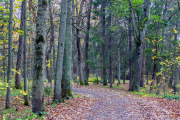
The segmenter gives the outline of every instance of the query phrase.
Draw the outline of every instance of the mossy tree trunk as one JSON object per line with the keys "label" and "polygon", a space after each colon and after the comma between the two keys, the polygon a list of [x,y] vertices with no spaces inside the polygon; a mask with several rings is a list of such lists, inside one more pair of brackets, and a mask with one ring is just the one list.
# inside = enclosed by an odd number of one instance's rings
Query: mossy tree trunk
{"label": "mossy tree trunk", "polygon": [[71,32],[72,28],[71,11],[71,0],[68,0],[67,3],[67,13],[66,28],[65,43],[64,51],[63,66],[62,82],[62,98],[66,97],[67,98],[71,97],[72,95],[72,90],[71,77],[72,79],[71,74],[71,54],[72,50],[71,46],[72,40],[72,36]]}
{"label": "mossy tree trunk", "polygon": [[60,21],[59,34],[58,49],[57,59],[56,66],[55,84],[54,91],[54,101],[62,102],[62,94],[61,83],[62,79],[63,65],[64,49],[65,34],[66,32],[66,25],[67,9],[67,0],[62,0],[61,7]]}
{"label": "mossy tree trunk", "polygon": [[[17,57],[16,70],[16,71],[20,71],[22,68],[22,63],[23,49],[23,42],[24,36],[23,35],[19,35],[19,44]],[[21,87],[21,83],[22,75],[17,73],[15,75],[15,87],[16,89],[20,89]],[[24,0],[21,5],[21,17],[20,30],[23,30],[24,26]]]}
{"label": "mossy tree trunk", "polygon": [[45,110],[44,105],[44,95],[43,97],[44,92],[44,88],[45,70],[45,49],[46,45],[47,23],[47,8],[48,4],[47,0],[38,0],[38,7],[37,18],[36,33],[35,48],[34,65],[33,79],[32,92],[32,111],[39,114],[43,111]]}
{"label": "mossy tree trunk", "polygon": [[132,89],[134,85],[135,91],[139,92],[140,81],[141,77],[141,65],[142,67],[141,58],[142,54],[141,49],[142,51],[141,46],[142,46],[144,41],[147,28],[148,21],[150,17],[150,10],[151,4],[151,0],[148,0],[144,1],[144,5],[143,12],[144,15],[143,20],[140,26],[142,27],[140,28],[135,28],[140,25],[136,25],[135,19],[134,16],[135,16],[133,11],[134,9],[133,10],[132,0],[129,0],[129,4],[131,12],[132,24],[134,36],[136,47],[136,67],[135,72],[136,70],[134,82],[136,84],[132,84]]}
{"label": "mossy tree trunk", "polygon": [[11,75],[12,71],[11,73],[12,61],[12,32],[13,24],[12,26],[13,22],[13,0],[10,0],[10,5],[9,9],[10,7],[9,22],[9,37],[8,52],[8,62],[7,77],[7,82],[8,84],[6,98],[6,104],[5,108],[8,109],[10,108],[10,103],[11,89],[10,91],[11,85],[11,80],[10,82],[11,78]]}

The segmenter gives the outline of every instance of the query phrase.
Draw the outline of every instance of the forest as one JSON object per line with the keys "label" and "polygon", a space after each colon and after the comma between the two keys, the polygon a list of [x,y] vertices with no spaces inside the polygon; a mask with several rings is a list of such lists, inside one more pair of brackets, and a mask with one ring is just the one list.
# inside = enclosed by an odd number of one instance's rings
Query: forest
{"label": "forest", "polygon": [[180,119],[180,85],[179,81],[180,65],[180,31],[179,17],[180,13],[180,0],[0,0],[0,120],[7,120],[12,119],[19,120],[23,119],[28,120],[42,119],[47,120],[63,119],[112,120],[128,119],[132,120],[157,119]]}

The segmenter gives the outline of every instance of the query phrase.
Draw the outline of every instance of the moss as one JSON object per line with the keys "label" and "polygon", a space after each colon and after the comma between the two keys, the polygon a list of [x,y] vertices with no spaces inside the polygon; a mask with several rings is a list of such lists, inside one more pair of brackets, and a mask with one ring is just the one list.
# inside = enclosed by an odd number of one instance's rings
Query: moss
{"label": "moss", "polygon": [[143,21],[141,26],[140,30],[143,30],[145,26],[145,22],[148,21],[148,17],[146,16]]}
{"label": "moss", "polygon": [[47,5],[47,1],[45,0],[43,0],[42,3],[42,5]]}
{"label": "moss", "polygon": [[41,59],[40,59],[43,54],[41,50],[41,47],[37,45],[36,44],[35,51],[36,59],[36,63],[34,64],[36,64],[34,68],[34,69],[37,73],[36,72],[37,76],[36,74],[37,79],[36,77],[37,80],[41,75],[42,77],[42,73],[43,67],[41,61]]}
{"label": "moss", "polygon": [[85,85],[89,85],[88,81],[87,84],[85,81]]}
{"label": "moss", "polygon": [[66,92],[67,97],[68,96],[72,96],[72,90],[70,90]]}
{"label": "moss", "polygon": [[82,81],[80,81],[80,85],[84,85],[84,82]]}
{"label": "moss", "polygon": [[66,97],[63,97],[62,100],[63,103],[66,99]]}
{"label": "moss", "polygon": [[45,41],[44,40],[44,36],[43,35],[39,35],[39,37],[35,40],[36,44],[40,43],[40,42],[44,43]]}

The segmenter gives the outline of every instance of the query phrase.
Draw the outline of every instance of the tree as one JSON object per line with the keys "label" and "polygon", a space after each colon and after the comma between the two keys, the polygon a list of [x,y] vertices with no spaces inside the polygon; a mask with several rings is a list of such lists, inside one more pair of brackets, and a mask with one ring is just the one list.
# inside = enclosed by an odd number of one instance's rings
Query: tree
{"label": "tree", "polygon": [[7,78],[7,82],[8,84],[6,98],[6,106],[5,106],[8,110],[10,107],[10,103],[11,89],[10,91],[11,85],[11,75],[12,71],[11,73],[12,61],[12,31],[13,25],[12,27],[13,21],[13,0],[10,0],[10,6],[9,10],[10,8],[9,21],[9,37],[8,52],[8,63]]}
{"label": "tree", "polygon": [[86,31],[87,32],[85,38],[85,78],[84,82],[85,80],[85,85],[88,85],[89,72],[88,59],[88,54],[89,40],[89,36],[90,24],[91,12],[92,0],[89,0],[89,3],[87,16]]}
{"label": "tree", "polygon": [[80,40],[81,40],[80,33],[83,27],[82,20],[83,22],[82,17],[82,13],[83,7],[85,0],[82,0],[80,6],[78,17],[76,27],[76,34],[77,38],[76,36],[76,41],[78,56],[78,67],[79,77],[79,81],[80,85],[84,85],[84,82],[82,68],[82,61],[83,63],[82,58],[82,54]]}
{"label": "tree", "polygon": [[[26,22],[27,18],[27,11],[26,13],[27,7],[26,9],[27,5],[27,0],[24,0],[24,60],[23,65],[24,71],[23,69],[24,75],[24,91],[27,92],[27,71],[26,73],[27,69],[27,63],[26,54],[27,42],[27,38],[26,40],[27,36]],[[28,105],[27,106],[29,105],[28,100],[28,96],[26,95],[24,95],[24,105]]]}
{"label": "tree", "polygon": [[[18,57],[17,55],[16,71],[20,71],[22,68],[22,62],[23,48],[23,42],[24,36],[20,34],[19,36],[19,40],[18,55],[17,53]],[[15,79],[15,85],[16,89],[22,88],[21,87],[21,83],[22,75],[17,73],[16,72]],[[23,30],[24,26],[24,0],[21,4],[21,19],[20,30]]]}
{"label": "tree", "polygon": [[66,30],[66,25],[67,9],[67,2],[66,0],[62,0],[61,8],[60,21],[59,33],[58,48],[57,60],[56,65],[56,71],[55,80],[54,95],[54,101],[62,102],[62,93],[61,84],[62,80],[63,66],[64,49],[64,45]]}
{"label": "tree", "polygon": [[62,82],[62,98],[68,98],[72,96],[72,91],[71,76],[71,54],[72,50],[71,46],[72,40],[72,36],[71,32],[72,28],[71,11],[71,0],[68,0],[67,3],[67,14],[66,27],[65,42],[64,51],[63,66]]}
{"label": "tree", "polygon": [[39,114],[43,111],[45,110],[44,107],[44,86],[45,72],[45,54],[46,40],[47,18],[47,4],[48,4],[47,0],[38,0],[38,7],[37,18],[36,33],[35,48],[34,65],[33,81],[32,92],[32,111]]}
{"label": "tree", "polygon": [[131,13],[130,12],[132,20],[133,32],[134,37],[136,46],[136,70],[134,82],[136,84],[133,84],[134,88],[135,91],[139,91],[140,82],[141,74],[141,64],[142,66],[141,61],[141,47],[145,39],[146,29],[147,31],[147,26],[150,15],[151,0],[148,0],[144,1],[144,6],[143,11],[144,11],[143,15],[143,19],[141,25],[139,26],[142,26],[137,28],[135,27],[140,25],[138,24],[137,26],[136,23],[134,16],[135,16],[134,14],[135,12],[133,8],[132,0],[129,0],[129,5]]}
{"label": "tree", "polygon": [[102,35],[102,42],[103,40],[102,45],[102,52],[101,50],[102,54],[102,62],[103,76],[102,75],[103,80],[103,84],[104,86],[107,85],[106,69],[106,56],[107,58],[106,54],[105,50],[106,52],[106,48],[105,33],[105,21],[106,23],[105,18],[105,12],[106,0],[102,0],[102,4],[101,11],[102,12],[101,16],[102,30],[101,37]]}

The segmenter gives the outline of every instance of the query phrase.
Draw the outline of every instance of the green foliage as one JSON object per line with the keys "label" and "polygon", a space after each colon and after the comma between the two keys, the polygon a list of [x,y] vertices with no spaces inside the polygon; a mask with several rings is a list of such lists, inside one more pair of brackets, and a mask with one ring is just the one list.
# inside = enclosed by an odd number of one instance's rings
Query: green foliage
{"label": "green foliage", "polygon": [[180,96],[177,96],[172,94],[170,95],[165,95],[163,98],[173,99],[180,100]]}
{"label": "green foliage", "polygon": [[151,15],[150,17],[150,21],[158,22],[163,23],[163,20],[161,20],[161,16],[159,15]]}
{"label": "green foliage", "polygon": [[[97,78],[95,77],[89,77],[88,82],[92,82],[97,81]],[[100,79],[102,78],[98,77],[99,82],[102,80]]]}
{"label": "green foliage", "polygon": [[137,7],[143,4],[144,4],[144,0],[132,0],[132,3],[134,7]]}
{"label": "green foliage", "polygon": [[83,81],[80,81],[80,85],[85,85]]}
{"label": "green foliage", "polygon": [[46,86],[45,88],[44,86],[44,93],[45,95],[49,95],[54,92],[52,90],[50,87]]}
{"label": "green foliage", "polygon": [[95,84],[99,81],[100,82],[99,78],[97,82],[97,79],[94,79],[93,82]]}

